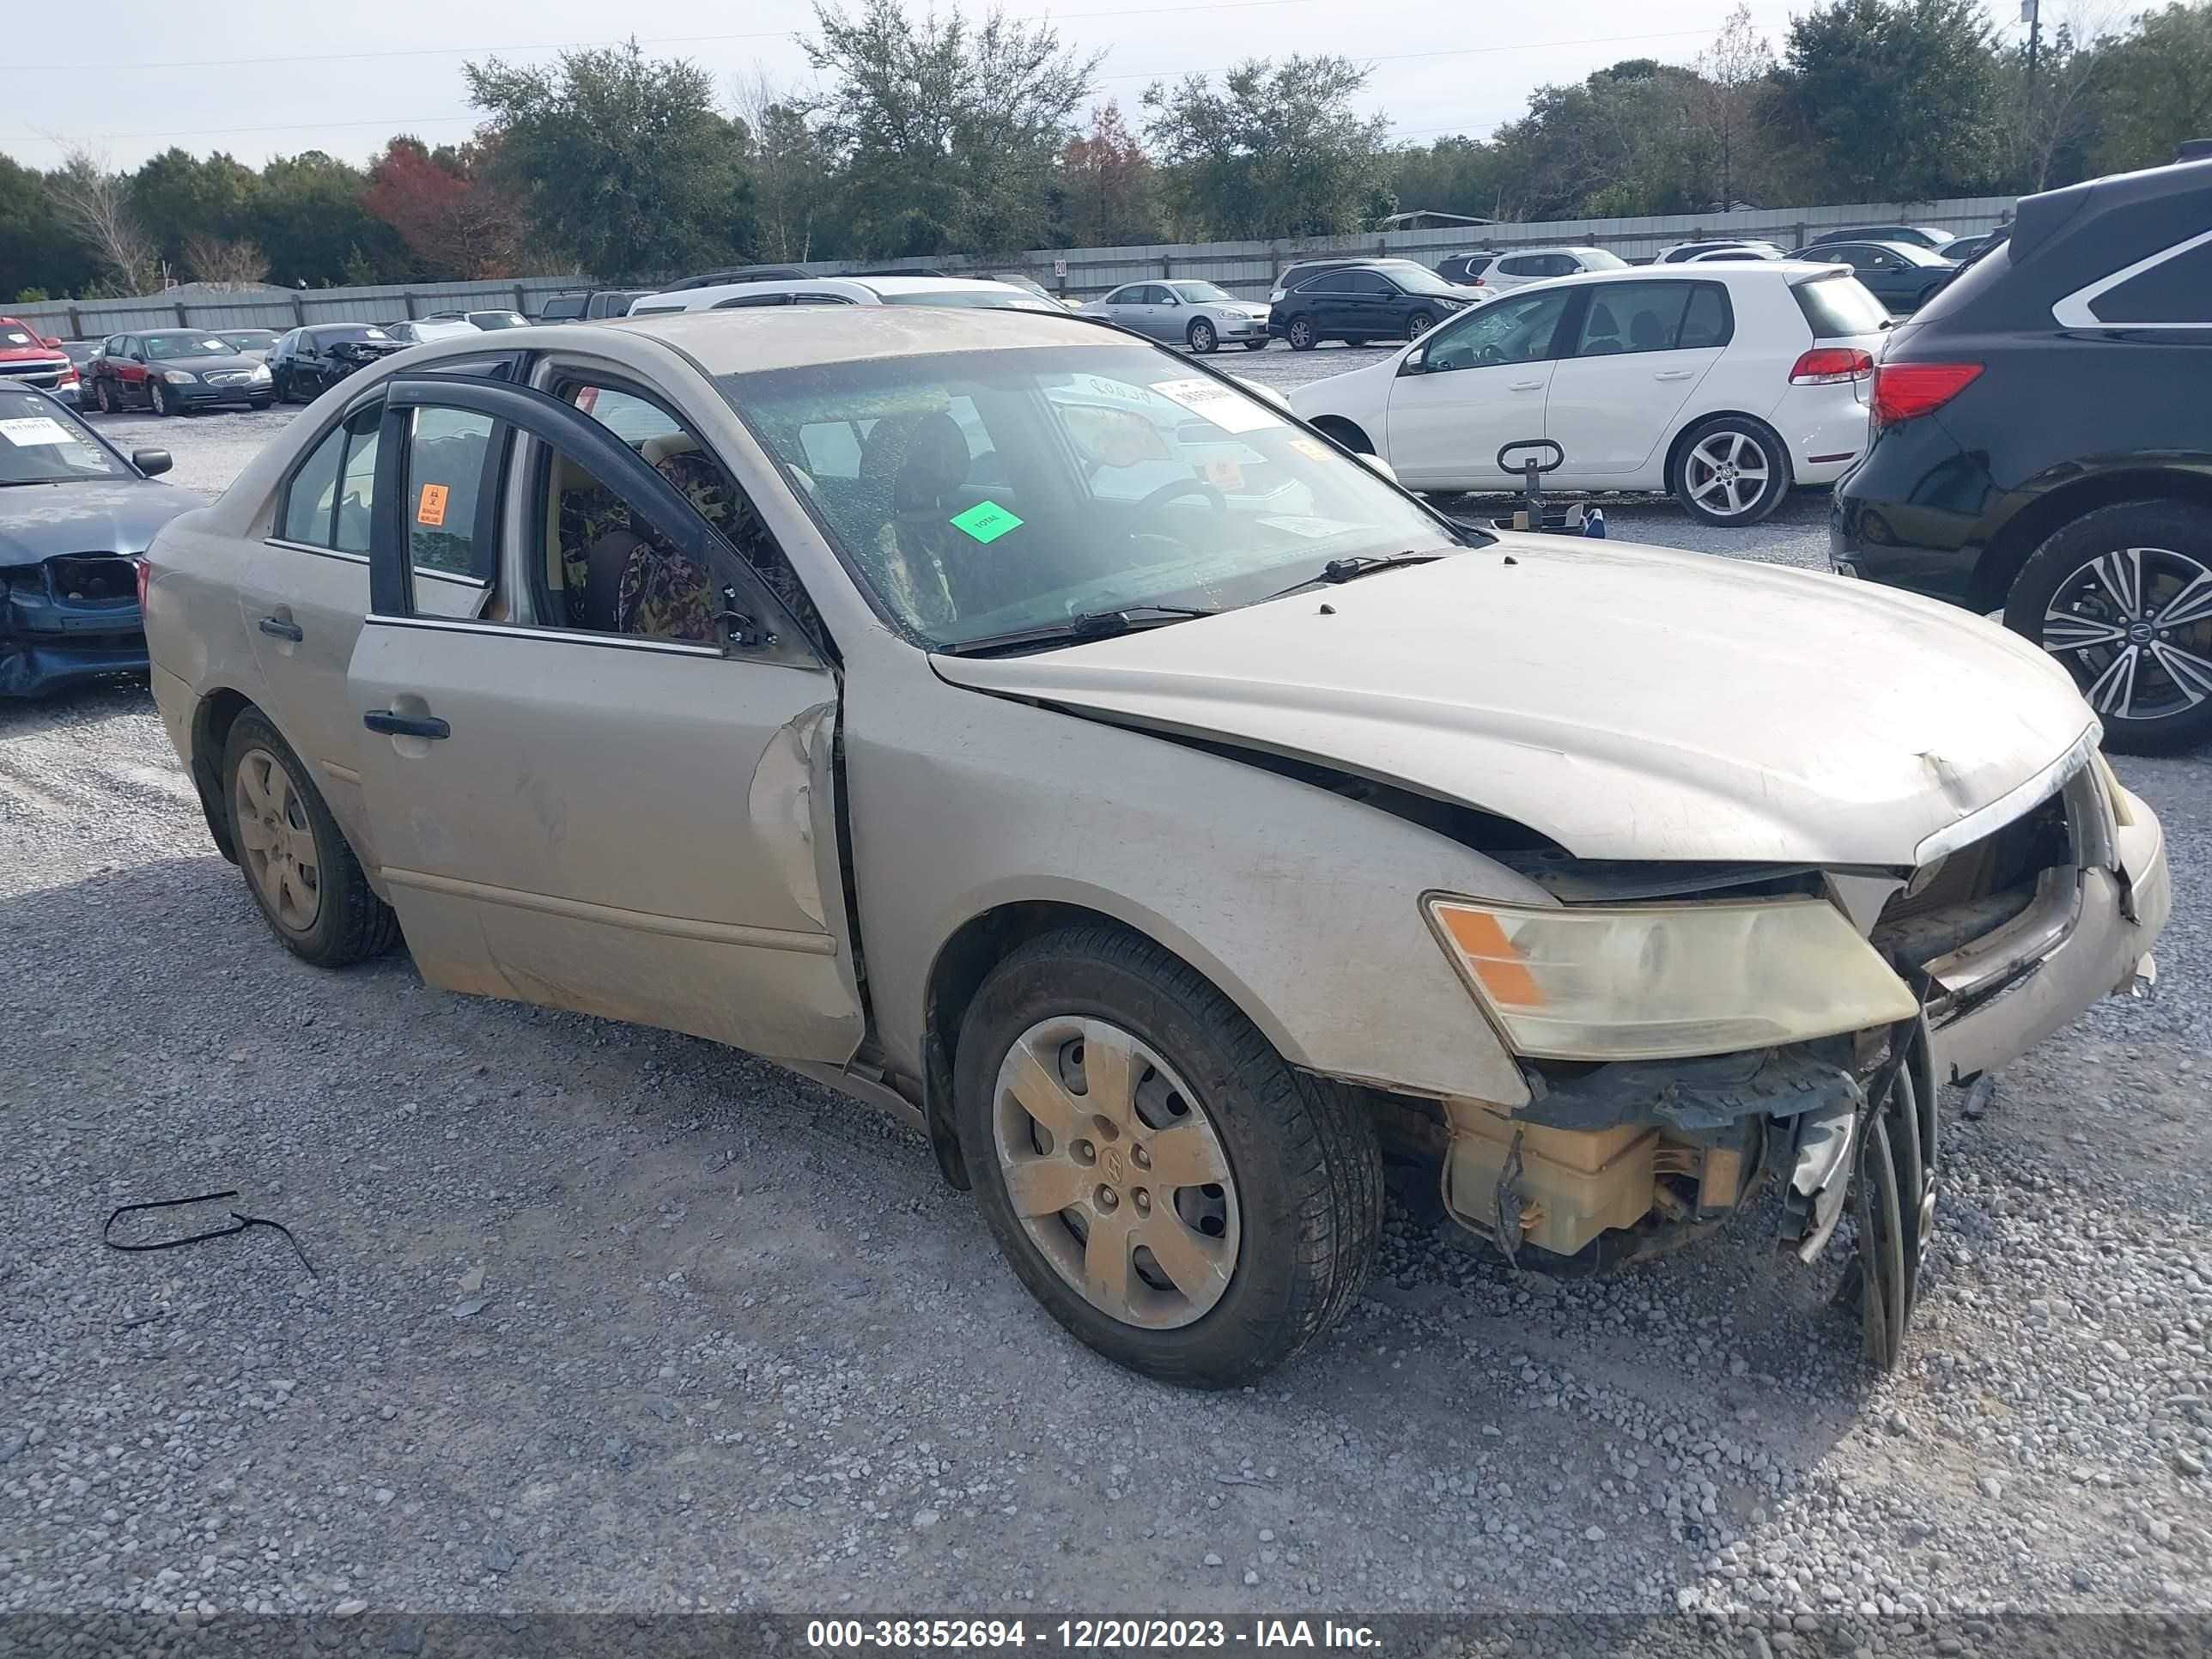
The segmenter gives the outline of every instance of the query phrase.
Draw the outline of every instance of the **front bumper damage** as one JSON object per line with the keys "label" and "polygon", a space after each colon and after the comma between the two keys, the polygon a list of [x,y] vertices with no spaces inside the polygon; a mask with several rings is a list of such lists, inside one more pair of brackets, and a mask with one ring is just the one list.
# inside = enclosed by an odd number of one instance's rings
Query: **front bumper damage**
{"label": "front bumper damage", "polygon": [[147,672],[149,662],[131,560],[115,555],[82,554],[57,556],[37,564],[0,568],[0,696],[40,696],[100,675]]}
{"label": "front bumper damage", "polygon": [[2105,995],[2139,991],[2154,974],[2150,950],[2172,908],[2162,836],[2155,817],[2084,750],[2082,761],[2029,811],[1875,889],[1862,926],[1922,1003],[1919,1016],[1885,1028],[1742,1054],[1682,1060],[1528,1067],[1533,1098],[1516,1110],[1476,1100],[1443,1101],[1442,1193],[1447,1212],[1516,1261],[1557,1273],[1601,1271],[1667,1251],[1715,1229],[1771,1184],[1779,1194],[1778,1247],[1810,1265],[1850,1222],[1853,1252],[1836,1299],[1857,1306],[1865,1358],[1884,1370],[1899,1362],[1935,1219],[1941,1136],[1939,1090],[2008,1062]]}

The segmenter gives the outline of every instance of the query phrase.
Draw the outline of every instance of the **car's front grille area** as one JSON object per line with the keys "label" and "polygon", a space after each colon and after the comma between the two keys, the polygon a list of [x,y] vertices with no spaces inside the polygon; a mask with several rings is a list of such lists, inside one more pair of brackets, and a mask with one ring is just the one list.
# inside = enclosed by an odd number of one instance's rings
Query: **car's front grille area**
{"label": "car's front grille area", "polygon": [[136,571],[131,559],[111,554],[60,555],[44,562],[54,598],[76,602],[114,600],[136,598]]}
{"label": "car's front grille area", "polygon": [[210,373],[204,376],[205,382],[211,386],[229,386],[252,384],[255,377],[251,371],[225,371]]}
{"label": "car's front grille area", "polygon": [[0,374],[12,383],[25,384],[50,390],[60,385],[70,366],[64,360],[52,362],[15,362],[0,363]]}

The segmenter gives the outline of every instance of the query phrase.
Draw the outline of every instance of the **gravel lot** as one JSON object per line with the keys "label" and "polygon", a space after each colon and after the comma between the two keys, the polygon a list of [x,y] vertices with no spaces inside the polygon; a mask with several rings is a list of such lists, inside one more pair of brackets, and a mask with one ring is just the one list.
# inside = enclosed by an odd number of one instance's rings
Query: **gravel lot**
{"label": "gravel lot", "polygon": [[[1123,1375],[1066,1340],[1001,1267],[968,1200],[943,1188],[915,1136],[747,1056],[679,1036],[425,991],[402,955],[335,976],[301,966],[268,938],[235,871],[215,855],[143,690],[125,685],[0,713],[0,974],[12,1007],[0,1112],[11,1173],[0,1203],[0,1611],[599,1608],[916,1613],[1541,1611],[1654,1615],[1644,1644],[1714,1637],[1728,1652],[1783,1651],[1841,1629],[1836,1647],[1988,1650],[1990,1614],[2013,1610],[2211,1609],[2212,1212],[2202,1147],[2212,969],[2212,769],[2205,757],[2119,764],[2166,822],[2179,891],[2155,1001],[2107,1004],[2003,1076],[1987,1115],[1952,1122],[1929,1284],[1906,1367],[1881,1380],[1858,1368],[1854,1320],[1825,1306],[1841,1266],[1777,1260],[1767,1211],[1689,1254],[1598,1283],[1525,1279],[1399,1211],[1371,1292],[1334,1340],[1255,1391],[1193,1396]],[[224,1189],[294,1229],[318,1276],[265,1230],[158,1255],[104,1251],[100,1224],[117,1204]],[[171,447],[179,483],[214,491],[287,416],[100,418],[118,441]],[[1752,533],[1698,532],[1666,506],[1620,507],[1613,534],[1800,563],[1821,563],[1823,502],[1808,498]],[[1283,386],[1368,356],[1274,349],[1226,366]]]}

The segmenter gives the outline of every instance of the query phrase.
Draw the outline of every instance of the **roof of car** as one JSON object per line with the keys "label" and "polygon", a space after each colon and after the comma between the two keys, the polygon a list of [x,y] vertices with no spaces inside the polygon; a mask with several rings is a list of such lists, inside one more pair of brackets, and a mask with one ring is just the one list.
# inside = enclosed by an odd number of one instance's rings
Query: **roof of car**
{"label": "roof of car", "polygon": [[[690,355],[711,375],[886,357],[1033,347],[1133,344],[1131,336],[1063,311],[902,306],[856,307],[785,307],[661,313],[593,325],[579,340],[599,337],[608,327],[659,338]],[[553,335],[568,324],[542,328],[544,349],[558,349]]]}
{"label": "roof of car", "polygon": [[[893,276],[860,277],[843,276],[803,277],[796,279],[757,279],[694,289],[663,290],[640,295],[634,304],[649,304],[655,301],[682,302],[687,308],[708,309],[721,300],[757,295],[799,292],[841,294],[851,298],[854,289],[881,295],[902,294],[987,291],[1012,288],[1011,284],[984,279]],[[1034,298],[1023,290],[1015,289],[1025,300]]]}

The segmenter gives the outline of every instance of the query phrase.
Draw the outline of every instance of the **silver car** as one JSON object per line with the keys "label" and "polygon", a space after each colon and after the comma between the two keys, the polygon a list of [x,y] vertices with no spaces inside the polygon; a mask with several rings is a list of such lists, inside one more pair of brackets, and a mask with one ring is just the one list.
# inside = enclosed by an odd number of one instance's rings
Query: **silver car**
{"label": "silver car", "polygon": [[1268,343],[1268,305],[1242,301],[1213,283],[1199,280],[1127,283],[1079,309],[1081,314],[1101,318],[1164,342],[1186,345],[1197,353],[1210,354],[1224,343],[1242,344],[1249,350],[1264,349]]}
{"label": "silver car", "polygon": [[1895,1362],[1935,1212],[1937,1087],[1991,1069],[2141,976],[2171,902],[2160,824],[2104,764],[2096,721],[2060,666],[1978,617],[1826,575],[1607,543],[1458,527],[1228,376],[1072,316],[988,309],[787,307],[479,334],[369,365],[321,396],[216,501],[166,526],[147,556],[145,618],[156,701],[222,850],[284,947],[332,969],[404,943],[429,985],[655,1024],[750,1049],[902,1119],[976,1203],[1015,1273],[1068,1331],[1127,1366],[1191,1385],[1245,1384],[1325,1331],[1353,1304],[1378,1248],[1385,1146],[1426,1176],[1447,1214],[1527,1265],[1610,1266],[1695,1238],[1772,1184],[1790,1252],[1814,1260],[1850,1210],[1867,1353]]}

